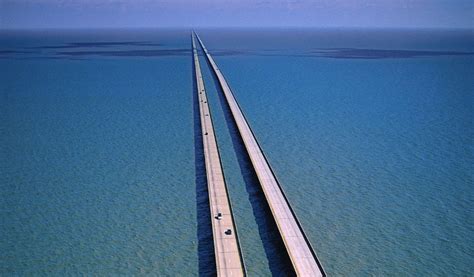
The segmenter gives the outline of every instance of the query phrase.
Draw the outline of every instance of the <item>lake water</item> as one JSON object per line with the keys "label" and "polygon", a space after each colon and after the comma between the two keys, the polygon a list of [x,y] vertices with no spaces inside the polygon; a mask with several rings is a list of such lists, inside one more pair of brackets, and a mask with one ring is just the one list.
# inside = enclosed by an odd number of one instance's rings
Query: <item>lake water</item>
{"label": "lake water", "polygon": [[[422,276],[429,275],[470,276],[474,270],[474,170],[474,42],[472,31],[321,29],[287,30],[200,30],[199,34],[225,75],[328,274],[332,276]],[[95,30],[49,31],[1,31],[0,36],[1,195],[0,200],[0,275],[63,275],[146,274],[168,276],[212,275],[214,266],[206,187],[193,78],[190,32],[183,30]],[[250,276],[291,274],[291,268],[261,192],[220,92],[203,56],[201,62],[246,266]]]}

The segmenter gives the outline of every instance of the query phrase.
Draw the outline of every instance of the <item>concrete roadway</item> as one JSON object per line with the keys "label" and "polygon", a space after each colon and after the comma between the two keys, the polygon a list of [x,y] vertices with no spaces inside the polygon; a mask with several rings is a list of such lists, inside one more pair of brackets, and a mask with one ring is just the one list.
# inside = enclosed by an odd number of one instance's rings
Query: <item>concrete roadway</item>
{"label": "concrete roadway", "polygon": [[199,62],[199,60],[193,36],[192,41],[196,80],[199,103],[200,117],[204,151],[207,178],[210,207],[217,272],[217,276],[245,276],[245,269],[240,249],[231,207],[224,177],[216,139],[209,107]]}
{"label": "concrete roadway", "polygon": [[201,46],[219,81],[227,102],[229,104],[232,114],[244,143],[272,213],[294,268],[298,276],[326,276],[324,270],[315,253],[286,197],[252,131],[233,94],[222,73],[219,69],[197,34],[196,34]]}

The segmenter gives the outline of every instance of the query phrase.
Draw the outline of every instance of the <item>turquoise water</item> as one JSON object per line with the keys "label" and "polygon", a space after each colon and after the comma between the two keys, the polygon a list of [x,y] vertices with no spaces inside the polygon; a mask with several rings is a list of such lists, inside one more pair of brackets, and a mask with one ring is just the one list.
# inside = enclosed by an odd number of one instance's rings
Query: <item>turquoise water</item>
{"label": "turquoise water", "polygon": [[[416,276],[435,275],[468,276],[474,271],[473,184],[473,109],[474,43],[470,31],[262,30],[203,30],[200,35],[224,73],[300,219],[328,274],[335,276]],[[166,276],[212,274],[213,258],[198,124],[195,113],[189,33],[178,30],[158,31],[148,30],[104,31],[3,32],[0,37],[1,139],[1,175],[0,274],[5,275],[154,274]],[[285,275],[290,269],[259,189],[209,69],[201,57],[203,70],[246,265],[250,275]]]}

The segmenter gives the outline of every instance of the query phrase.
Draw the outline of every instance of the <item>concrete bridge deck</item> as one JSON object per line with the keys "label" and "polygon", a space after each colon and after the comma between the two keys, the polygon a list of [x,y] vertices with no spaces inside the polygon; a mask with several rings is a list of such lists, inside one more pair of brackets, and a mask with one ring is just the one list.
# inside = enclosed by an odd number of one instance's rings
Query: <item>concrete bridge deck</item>
{"label": "concrete bridge deck", "polygon": [[236,231],[236,226],[233,218],[231,205],[229,199],[225,181],[220,157],[209,107],[196,48],[194,36],[192,36],[192,42],[197,90],[199,102],[200,118],[202,133],[207,179],[211,216],[213,235],[213,239],[216,262],[217,276],[245,276],[245,269]]}
{"label": "concrete bridge deck", "polygon": [[201,39],[196,35],[219,82],[248,153],[269,206],[294,268],[298,276],[326,276],[325,272],[316,255],[302,227],[288,201],[281,186],[278,181],[253,133],[231,90],[222,73],[204,45]]}

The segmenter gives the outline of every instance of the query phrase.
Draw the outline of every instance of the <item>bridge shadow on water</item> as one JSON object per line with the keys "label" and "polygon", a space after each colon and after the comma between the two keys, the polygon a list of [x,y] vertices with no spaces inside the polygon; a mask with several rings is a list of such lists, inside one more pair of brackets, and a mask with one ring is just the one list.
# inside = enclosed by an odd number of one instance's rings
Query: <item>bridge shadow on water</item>
{"label": "bridge shadow on water", "polygon": [[[212,226],[210,218],[210,209],[207,184],[204,154],[204,150],[202,142],[202,133],[200,123],[199,101],[197,93],[197,87],[196,80],[193,73],[193,111],[194,133],[195,167],[195,180],[197,219],[197,232],[198,254],[199,276],[217,276],[214,250],[212,230]],[[192,72],[194,72],[194,60],[193,58],[192,67],[193,65]]]}
{"label": "bridge shadow on water", "polygon": [[232,141],[233,146],[244,181],[249,200],[251,204],[253,212],[258,228],[259,233],[269,265],[272,276],[296,276],[290,258],[287,253],[283,242],[259,182],[255,171],[253,167],[249,156],[239,132],[235,121],[233,117],[229,106],[222,91],[221,87],[216,75],[212,71],[212,66],[207,62],[208,67],[211,73],[225,119]]}

